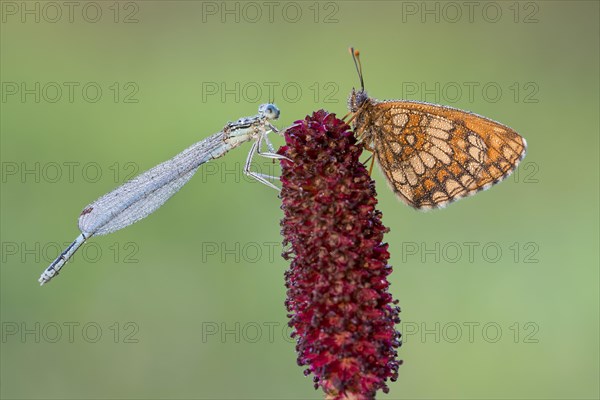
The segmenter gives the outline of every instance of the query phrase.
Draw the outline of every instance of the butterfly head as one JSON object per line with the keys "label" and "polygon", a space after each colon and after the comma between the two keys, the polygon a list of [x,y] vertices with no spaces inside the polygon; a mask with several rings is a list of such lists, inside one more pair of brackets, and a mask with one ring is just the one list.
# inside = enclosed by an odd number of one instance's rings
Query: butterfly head
{"label": "butterfly head", "polygon": [[348,109],[353,113],[357,112],[368,102],[369,98],[367,94],[363,89],[357,90],[353,88],[348,99]]}

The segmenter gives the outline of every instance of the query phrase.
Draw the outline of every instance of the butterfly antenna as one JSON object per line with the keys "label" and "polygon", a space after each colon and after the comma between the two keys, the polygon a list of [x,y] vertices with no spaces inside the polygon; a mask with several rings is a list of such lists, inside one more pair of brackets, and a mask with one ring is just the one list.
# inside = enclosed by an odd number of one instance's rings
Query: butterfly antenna
{"label": "butterfly antenna", "polygon": [[351,49],[349,49],[353,59],[357,72],[358,73],[361,85],[361,90],[364,91],[364,82],[363,78],[362,67],[360,59],[360,54],[358,50],[356,50],[352,47],[349,48]]}

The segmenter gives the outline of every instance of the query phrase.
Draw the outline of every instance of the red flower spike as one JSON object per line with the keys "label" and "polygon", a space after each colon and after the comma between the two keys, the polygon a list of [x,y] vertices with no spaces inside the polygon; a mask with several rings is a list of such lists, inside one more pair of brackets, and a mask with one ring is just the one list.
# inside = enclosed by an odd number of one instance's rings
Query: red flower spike
{"label": "red flower spike", "polygon": [[282,160],[282,206],[284,217],[281,223],[285,247],[284,258],[292,260],[290,269],[286,273],[287,300],[292,336],[297,340],[298,364],[307,367],[305,374],[314,374],[315,388],[321,387],[329,399],[360,399],[373,398],[378,390],[388,391],[386,380],[396,381],[399,364],[396,350],[400,345],[400,334],[394,329],[399,320],[399,309],[388,291],[389,283],[386,278],[390,273],[388,245],[381,242],[387,230],[381,223],[381,214],[375,207],[377,203],[374,183],[359,158],[363,147],[358,144],[349,126],[332,114],[320,110],[295,123],[285,133],[286,144],[278,152],[291,160]]}

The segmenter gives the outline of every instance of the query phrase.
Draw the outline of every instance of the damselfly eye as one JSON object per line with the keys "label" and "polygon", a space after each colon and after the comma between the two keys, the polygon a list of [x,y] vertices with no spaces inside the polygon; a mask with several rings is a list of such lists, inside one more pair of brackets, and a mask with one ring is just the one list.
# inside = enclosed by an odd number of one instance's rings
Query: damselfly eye
{"label": "damselfly eye", "polygon": [[264,104],[259,107],[259,113],[260,113],[269,119],[276,119],[278,118],[280,114],[280,110],[274,105],[269,103],[270,104]]}

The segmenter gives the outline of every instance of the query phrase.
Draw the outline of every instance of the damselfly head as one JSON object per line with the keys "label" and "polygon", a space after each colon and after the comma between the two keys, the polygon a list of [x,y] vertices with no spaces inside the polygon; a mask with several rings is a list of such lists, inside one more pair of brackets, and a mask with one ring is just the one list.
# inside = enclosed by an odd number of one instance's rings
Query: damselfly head
{"label": "damselfly head", "polygon": [[266,103],[268,104],[264,104],[260,105],[258,110],[259,114],[263,116],[267,119],[270,120],[274,120],[278,119],[280,114],[280,111],[274,104],[270,103]]}

